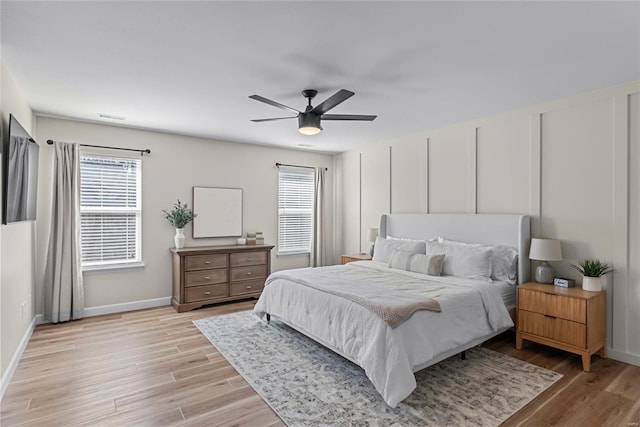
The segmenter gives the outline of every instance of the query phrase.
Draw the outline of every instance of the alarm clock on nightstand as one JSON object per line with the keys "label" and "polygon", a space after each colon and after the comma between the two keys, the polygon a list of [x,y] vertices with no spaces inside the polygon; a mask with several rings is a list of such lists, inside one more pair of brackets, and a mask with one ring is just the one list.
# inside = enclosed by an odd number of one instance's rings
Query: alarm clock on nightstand
{"label": "alarm clock on nightstand", "polygon": [[566,288],[575,287],[575,280],[571,279],[555,277],[553,283],[555,286],[562,287]]}

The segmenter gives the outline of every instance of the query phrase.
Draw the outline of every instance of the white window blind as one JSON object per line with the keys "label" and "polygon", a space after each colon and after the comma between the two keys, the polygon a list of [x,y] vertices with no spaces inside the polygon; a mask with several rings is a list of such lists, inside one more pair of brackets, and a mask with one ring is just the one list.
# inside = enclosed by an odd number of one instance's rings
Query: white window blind
{"label": "white window blind", "polygon": [[314,170],[298,169],[288,169],[280,168],[279,173],[278,212],[279,221],[278,244],[278,253],[282,254],[303,253],[309,253],[311,248],[311,241],[313,221],[314,175]]}
{"label": "white window blind", "polygon": [[80,159],[81,185],[80,204],[81,220],[82,260],[83,267],[97,267],[141,262],[141,200],[141,160],[136,159],[97,155],[81,154]]}

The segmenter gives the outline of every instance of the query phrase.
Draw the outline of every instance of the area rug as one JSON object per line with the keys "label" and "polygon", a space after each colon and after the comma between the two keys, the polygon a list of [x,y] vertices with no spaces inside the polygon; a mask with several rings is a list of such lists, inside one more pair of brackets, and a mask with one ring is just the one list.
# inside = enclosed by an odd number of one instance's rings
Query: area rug
{"label": "area rug", "polygon": [[251,311],[247,311],[197,320],[193,322],[240,374],[289,426],[497,426],[562,377],[562,375],[478,346],[467,351],[466,361],[455,356],[416,373],[418,386],[410,396],[393,409],[384,402],[361,368],[274,318],[269,325],[260,320]]}

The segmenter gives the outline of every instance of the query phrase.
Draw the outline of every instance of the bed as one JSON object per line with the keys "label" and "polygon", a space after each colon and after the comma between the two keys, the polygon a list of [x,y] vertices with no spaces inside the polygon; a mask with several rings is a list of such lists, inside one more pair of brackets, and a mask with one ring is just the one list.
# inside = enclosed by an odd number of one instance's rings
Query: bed
{"label": "bed", "polygon": [[[514,326],[508,310],[515,307],[516,286],[529,280],[529,262],[530,220],[528,216],[515,215],[445,214],[390,214],[380,217],[380,237],[373,260],[350,263],[345,265],[283,271],[272,273],[254,310],[257,316],[267,320],[273,316],[363,368],[368,377],[389,406],[393,407],[410,395],[416,386],[414,373],[492,338]],[[498,253],[495,248],[510,248],[516,255],[512,269],[517,270],[517,278],[509,283],[483,277],[434,276],[392,265],[396,259],[405,256],[414,259],[425,256],[410,253],[400,249],[410,247],[422,250],[421,242],[425,242],[426,252],[451,243],[456,250],[469,244],[485,255],[485,247],[492,248],[490,254]],[[400,322],[392,323],[375,309],[377,302],[368,303],[361,301],[370,297],[374,300],[378,298],[384,300],[407,299],[421,303],[435,301],[437,305],[413,311]],[[383,262],[384,246],[401,248],[394,251],[388,263]],[[448,251],[443,258],[453,260],[462,258]]]}

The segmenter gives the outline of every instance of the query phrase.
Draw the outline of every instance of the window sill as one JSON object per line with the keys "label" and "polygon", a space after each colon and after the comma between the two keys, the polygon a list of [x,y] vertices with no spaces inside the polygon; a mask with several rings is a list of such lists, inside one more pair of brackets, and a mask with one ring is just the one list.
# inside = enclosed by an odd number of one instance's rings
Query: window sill
{"label": "window sill", "polygon": [[277,252],[277,256],[279,257],[283,256],[287,256],[306,255],[310,255],[310,251],[300,251],[298,252]]}
{"label": "window sill", "polygon": [[106,265],[102,265],[86,266],[82,268],[83,273],[93,273],[108,272],[126,270],[140,270],[144,269],[145,264],[142,262],[137,262],[133,263],[113,264]]}

